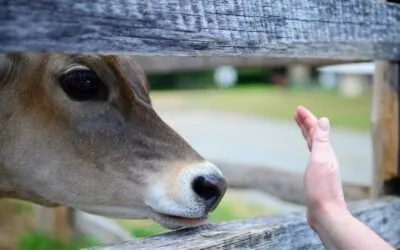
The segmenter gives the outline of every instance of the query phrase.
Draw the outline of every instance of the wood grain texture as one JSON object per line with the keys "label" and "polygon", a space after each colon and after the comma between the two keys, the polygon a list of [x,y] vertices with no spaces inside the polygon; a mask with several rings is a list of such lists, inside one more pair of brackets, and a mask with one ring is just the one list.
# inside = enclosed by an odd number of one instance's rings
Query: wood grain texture
{"label": "wood grain texture", "polygon": [[133,0],[95,0],[91,1],[79,0],[2,0],[0,4],[0,52],[24,51],[77,52],[111,54],[159,55],[262,55],[285,57],[307,57],[357,59],[391,59],[400,58],[400,6],[392,3],[378,3],[372,0],[279,0],[220,0],[216,1],[204,0],[149,0],[145,1]]}
{"label": "wood grain texture", "polygon": [[[292,213],[284,216],[256,218],[243,221],[235,221],[214,225],[205,225],[198,228],[181,230],[139,240],[132,242],[123,242],[119,244],[110,245],[92,249],[114,250],[137,249],[273,249],[324,249],[316,234],[307,225],[304,213]],[[352,214],[365,223],[392,245],[396,247],[400,247],[400,212],[400,198],[390,197],[384,197],[376,200],[361,201],[349,204]]]}
{"label": "wood grain texture", "polygon": [[[265,192],[282,200],[299,204],[305,204],[305,201],[303,187],[303,176],[299,174],[278,171],[260,166],[238,165],[227,163],[213,161],[222,171],[227,181],[229,188],[246,189],[254,189]],[[350,183],[343,183],[343,188],[346,201],[353,201],[367,199],[370,195],[370,188],[366,186],[362,186]]]}
{"label": "wood grain texture", "polygon": [[392,194],[400,195],[400,190],[399,151],[400,153],[399,140],[399,106],[400,80],[399,76],[400,68],[400,63],[380,62],[376,62],[373,90],[372,131],[374,156],[374,178],[373,195]]}

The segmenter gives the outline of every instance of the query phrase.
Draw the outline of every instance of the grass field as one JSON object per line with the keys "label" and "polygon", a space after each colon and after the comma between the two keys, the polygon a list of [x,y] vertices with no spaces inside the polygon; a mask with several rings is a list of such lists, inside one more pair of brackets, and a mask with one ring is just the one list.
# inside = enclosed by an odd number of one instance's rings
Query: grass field
{"label": "grass field", "polygon": [[352,99],[341,97],[337,92],[329,92],[318,90],[292,90],[254,85],[256,86],[217,90],[163,91],[155,91],[151,94],[154,101],[161,100],[166,103],[169,99],[173,102],[179,101],[179,105],[183,107],[194,107],[213,108],[241,114],[252,115],[263,117],[287,120],[292,120],[295,109],[297,105],[303,105],[309,108],[319,116],[326,116],[330,118],[332,125],[352,129],[365,131],[369,129],[371,108],[371,94],[365,94],[359,98]]}

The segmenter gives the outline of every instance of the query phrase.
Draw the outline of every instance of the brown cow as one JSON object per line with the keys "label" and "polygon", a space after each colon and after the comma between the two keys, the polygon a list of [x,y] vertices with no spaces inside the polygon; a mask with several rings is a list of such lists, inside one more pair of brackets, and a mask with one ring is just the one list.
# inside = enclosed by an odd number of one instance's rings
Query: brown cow
{"label": "brown cow", "polygon": [[200,225],[218,204],[226,191],[226,183],[217,167],[204,159],[175,132],[161,120],[152,107],[149,97],[149,88],[144,74],[130,57],[33,53],[0,54],[0,196],[19,198],[47,206],[65,205],[91,213],[119,218],[150,218],[169,228],[176,228]]}

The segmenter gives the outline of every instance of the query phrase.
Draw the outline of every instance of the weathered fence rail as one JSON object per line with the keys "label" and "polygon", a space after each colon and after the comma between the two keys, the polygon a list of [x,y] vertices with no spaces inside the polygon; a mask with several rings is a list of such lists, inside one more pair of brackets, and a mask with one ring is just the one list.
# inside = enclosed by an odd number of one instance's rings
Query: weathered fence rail
{"label": "weathered fence rail", "polygon": [[[298,212],[283,216],[254,218],[249,220],[229,222],[215,225],[206,225],[193,230],[187,229],[155,236],[132,242],[126,242],[114,245],[105,246],[100,248],[105,250],[152,249],[266,249],[324,249],[315,232],[307,224],[304,212]],[[369,200],[350,203],[349,208],[353,215],[365,223],[393,246],[400,247],[400,198],[388,197],[375,200]]]}
{"label": "weathered fence rail", "polygon": [[12,0],[0,2],[0,52],[26,51],[119,53],[141,55],[252,55],[258,54],[283,57],[305,57],[375,59],[396,59],[400,57],[400,5],[379,2],[372,0],[299,0],[254,0],[250,1],[240,0],[217,1],[195,0],[115,0],[111,1],[103,0],[86,1],[82,0],[40,0],[36,1],[24,0]]}
{"label": "weathered fence rail", "polygon": [[[266,168],[261,166],[237,165],[230,163],[226,163],[215,161],[213,161],[222,171],[228,183],[228,188],[245,189],[253,189],[267,193],[285,201],[298,204],[305,204],[305,199],[303,189],[303,176],[300,174],[286,172],[273,170],[272,168]],[[346,201],[353,201],[362,200],[370,197],[371,193],[370,187],[351,183],[343,183],[343,190]]]}
{"label": "weathered fence rail", "polygon": [[[0,4],[0,52],[25,52],[36,51],[49,52],[148,55],[203,56],[209,55],[222,56],[230,55],[241,56],[262,55],[272,57],[345,59],[364,60],[388,60],[376,63],[373,104],[372,121],[374,147],[375,179],[371,189],[378,199],[350,203],[351,212],[394,246],[400,247],[400,198],[384,196],[400,194],[399,114],[400,72],[400,4],[371,0],[280,0],[226,0],[222,1],[198,0],[113,0],[95,0],[91,1],[77,0],[2,0]],[[182,230],[131,242],[107,246],[102,249],[208,249],[219,248],[286,249],[322,249],[320,241],[306,223],[304,213],[294,213],[278,217],[269,217],[204,226],[199,228]],[[275,185],[265,190],[279,190]]]}

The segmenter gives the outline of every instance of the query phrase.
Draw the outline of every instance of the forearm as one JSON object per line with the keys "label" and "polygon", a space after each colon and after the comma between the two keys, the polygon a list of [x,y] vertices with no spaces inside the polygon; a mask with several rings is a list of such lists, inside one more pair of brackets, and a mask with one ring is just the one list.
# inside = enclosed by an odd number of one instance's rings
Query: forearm
{"label": "forearm", "polygon": [[331,213],[322,217],[323,219],[317,222],[314,228],[318,234],[326,249],[330,250],[333,249],[352,249],[373,250],[377,249],[384,250],[394,249],[380,237],[368,227],[361,222],[346,211],[347,212]]}

